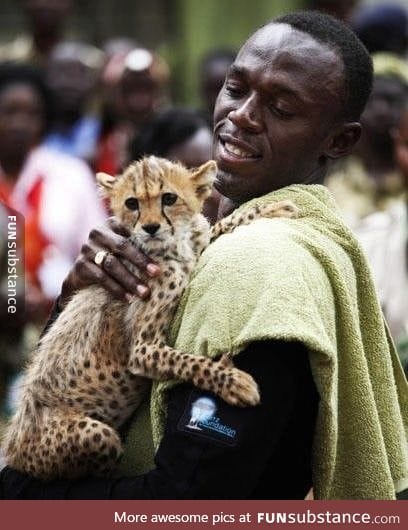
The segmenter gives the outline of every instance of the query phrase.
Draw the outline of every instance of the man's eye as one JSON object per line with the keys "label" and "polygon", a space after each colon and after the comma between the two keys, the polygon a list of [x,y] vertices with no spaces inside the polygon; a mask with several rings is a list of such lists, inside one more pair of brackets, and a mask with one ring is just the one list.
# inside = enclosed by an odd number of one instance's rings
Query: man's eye
{"label": "man's eye", "polygon": [[139,208],[139,204],[137,199],[133,197],[131,197],[125,200],[125,205],[128,209],[133,210],[138,210]]}
{"label": "man's eye", "polygon": [[272,113],[282,118],[289,118],[293,116],[294,114],[293,112],[273,104],[272,103],[269,107]]}
{"label": "man's eye", "polygon": [[174,204],[177,200],[177,195],[172,193],[164,193],[162,197],[162,205],[166,206],[170,206]]}
{"label": "man's eye", "polygon": [[226,92],[230,95],[234,97],[235,96],[236,97],[240,96],[243,92],[243,89],[240,87],[239,86],[227,83],[225,87]]}

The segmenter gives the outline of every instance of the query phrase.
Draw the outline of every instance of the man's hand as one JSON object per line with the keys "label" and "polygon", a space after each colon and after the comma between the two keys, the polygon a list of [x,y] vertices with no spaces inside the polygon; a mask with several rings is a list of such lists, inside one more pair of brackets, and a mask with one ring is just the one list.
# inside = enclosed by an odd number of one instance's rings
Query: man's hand
{"label": "man's hand", "polygon": [[[115,298],[130,301],[135,295],[143,299],[149,298],[150,291],[145,278],[158,276],[160,272],[159,266],[133,244],[129,240],[130,233],[127,229],[112,218],[110,218],[105,226],[93,229],[90,233],[88,240],[82,247],[81,252],[76,260],[74,265],[63,283],[59,303],[60,309],[64,306],[74,292],[90,285],[100,285],[112,294]],[[140,272],[137,276],[130,272],[122,260],[127,260],[137,267]],[[107,254],[98,266],[95,262],[95,255],[104,250]]]}

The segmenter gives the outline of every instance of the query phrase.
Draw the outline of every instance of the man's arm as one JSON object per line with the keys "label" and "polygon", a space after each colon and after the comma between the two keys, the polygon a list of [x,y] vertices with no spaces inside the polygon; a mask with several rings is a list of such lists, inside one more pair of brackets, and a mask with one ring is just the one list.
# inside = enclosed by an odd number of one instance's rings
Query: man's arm
{"label": "man's arm", "polygon": [[[44,483],[9,469],[4,470],[1,475],[4,498],[13,499],[156,499],[249,498],[257,492],[266,468],[271,466],[278,451],[277,466],[283,470],[282,453],[289,460],[294,458],[289,445],[282,451],[282,441],[291,426],[296,425],[297,432],[295,438],[299,446],[311,444],[314,417],[304,425],[304,415],[299,413],[298,403],[307,399],[316,406],[317,401],[308,364],[307,354],[301,346],[289,343],[267,342],[253,344],[236,358],[236,366],[249,372],[259,384],[261,395],[261,404],[255,407],[241,408],[231,406],[211,394],[200,391],[189,385],[180,385],[170,391],[165,433],[155,458],[155,470],[140,476],[115,479],[105,478],[87,478],[73,482],[60,480]],[[270,476],[271,491],[279,491],[279,476]],[[302,498],[311,484],[300,484],[298,498]],[[302,476],[292,479],[302,482]]]}

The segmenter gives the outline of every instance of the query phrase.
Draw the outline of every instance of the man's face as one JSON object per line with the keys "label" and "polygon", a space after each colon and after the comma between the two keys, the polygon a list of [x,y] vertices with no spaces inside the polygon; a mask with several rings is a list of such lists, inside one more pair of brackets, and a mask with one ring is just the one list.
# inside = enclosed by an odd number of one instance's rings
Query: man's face
{"label": "man's face", "polygon": [[72,56],[65,55],[60,57],[52,57],[48,65],[46,73],[47,81],[56,101],[56,107],[58,112],[64,114],[76,113],[82,110],[96,84],[97,78],[96,72],[91,68],[87,66],[80,60]]}
{"label": "man's face", "polygon": [[26,155],[30,149],[40,141],[44,126],[45,121],[43,104],[39,95],[31,85],[17,81],[7,86],[0,91],[0,156],[5,154],[12,159],[20,159]]}
{"label": "man's face", "polygon": [[343,65],[336,53],[305,34],[296,30],[285,24],[271,24],[256,32],[243,46],[229,72],[217,100],[214,113],[214,133],[213,156],[220,167],[215,186],[223,195],[238,203],[294,183],[310,182],[317,179],[321,172],[320,161],[333,126],[337,121],[342,108],[343,92]]}
{"label": "man's face", "polygon": [[408,112],[406,107],[402,114],[398,127],[393,131],[394,149],[394,154],[395,160],[399,170],[402,174],[404,181],[406,190],[408,190]]}
{"label": "man's face", "polygon": [[407,97],[407,89],[404,83],[397,78],[376,76],[374,80],[372,92],[365,109],[361,117],[361,122],[363,125],[363,134],[379,144],[385,142],[390,143],[390,132],[392,128],[396,126]]}
{"label": "man's face", "polygon": [[150,119],[160,99],[160,92],[158,84],[154,81],[151,75],[147,72],[134,72],[127,69],[122,77],[120,84],[120,92],[126,117],[138,127]]}
{"label": "man's face", "polygon": [[201,81],[201,89],[205,107],[208,112],[212,114],[214,110],[214,106],[219,93],[224,83],[226,75],[232,62],[225,58],[220,58],[212,61],[203,74],[203,77]]}

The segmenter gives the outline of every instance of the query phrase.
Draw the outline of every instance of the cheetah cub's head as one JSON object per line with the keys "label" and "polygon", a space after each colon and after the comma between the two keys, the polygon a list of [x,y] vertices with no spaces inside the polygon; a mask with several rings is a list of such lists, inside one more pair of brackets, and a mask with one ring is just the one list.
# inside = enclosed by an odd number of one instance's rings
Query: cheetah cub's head
{"label": "cheetah cub's head", "polygon": [[115,217],[131,231],[133,239],[140,245],[149,249],[159,247],[181,237],[190,231],[194,217],[201,211],[204,201],[211,193],[212,185],[216,175],[217,167],[215,162],[211,160],[194,170],[188,170],[183,165],[161,158],[150,156],[136,162],[131,163],[121,175],[113,177],[104,173],[97,173],[97,179]]}

